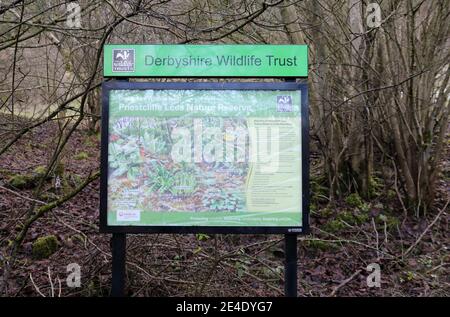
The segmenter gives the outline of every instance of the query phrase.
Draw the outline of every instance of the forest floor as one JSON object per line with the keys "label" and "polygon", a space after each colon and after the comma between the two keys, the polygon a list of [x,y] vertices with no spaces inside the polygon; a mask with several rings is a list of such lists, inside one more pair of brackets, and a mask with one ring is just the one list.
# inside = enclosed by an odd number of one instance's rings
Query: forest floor
{"label": "forest floor", "polygon": [[[300,296],[450,296],[449,261],[448,210],[443,209],[448,202],[450,189],[450,161],[445,161],[435,206],[427,215],[420,218],[404,213],[395,191],[383,182],[371,201],[360,201],[359,197],[349,196],[331,205],[320,195],[321,187],[317,183],[312,185],[313,190],[311,218],[311,234],[299,237],[298,252],[298,292]],[[283,296],[283,235],[177,235],[157,234],[151,235],[129,235],[127,239],[127,296]],[[1,296],[108,296],[111,283],[111,270],[110,235],[98,233],[99,203],[99,179],[91,183],[74,198],[52,210],[32,225],[19,250],[6,282],[7,287]],[[34,184],[29,185],[19,182],[21,189],[10,187],[12,177],[33,175],[39,172],[49,161],[58,132],[57,124],[48,123],[28,133],[0,158],[0,283],[9,257],[9,248],[22,226],[28,210],[33,204],[37,207],[54,200],[73,188],[92,172],[99,169],[99,136],[76,130],[64,152],[64,183],[61,189],[54,189],[54,179],[50,177],[44,188],[44,194],[32,201]],[[38,238],[56,236],[56,244],[47,258],[37,258],[32,249]],[[81,268],[81,287],[69,288],[66,283],[67,265],[77,263]],[[381,287],[368,287],[367,280],[371,272],[366,269],[370,263],[379,264],[381,269]],[[448,143],[446,159],[450,159],[450,143]]]}

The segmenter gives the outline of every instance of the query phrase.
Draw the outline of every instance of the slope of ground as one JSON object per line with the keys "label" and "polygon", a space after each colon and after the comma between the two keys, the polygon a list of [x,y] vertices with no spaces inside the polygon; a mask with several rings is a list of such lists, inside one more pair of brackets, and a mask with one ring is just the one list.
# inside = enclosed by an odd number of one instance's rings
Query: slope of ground
{"label": "slope of ground", "polygon": [[[299,237],[298,259],[299,296],[449,296],[448,213],[444,209],[450,191],[449,162],[444,162],[444,173],[439,185],[439,197],[434,208],[425,218],[417,219],[412,216],[405,216],[392,191],[381,190],[372,201],[364,202],[353,196],[331,206],[320,195],[320,187],[315,185],[311,217],[312,231],[310,235]],[[160,235],[129,235],[127,241],[127,295],[134,296],[283,296],[283,237],[278,235]],[[48,213],[32,225],[17,255],[16,261],[6,281],[7,287],[3,296],[108,296],[110,288],[111,254],[109,244],[110,235],[98,234],[99,180],[94,180],[74,198]],[[83,131],[76,131],[69,141],[63,157],[65,183],[63,188],[55,189],[53,176],[46,181],[44,194],[32,201],[34,185],[20,189],[9,186],[12,177],[29,175],[49,162],[58,130],[56,123],[48,123],[27,134],[0,158],[0,277],[9,259],[9,248],[22,226],[26,215],[32,205],[46,204],[74,188],[90,173],[99,169],[99,137]],[[56,251],[47,258],[39,259],[33,253],[33,245],[40,237],[56,236]],[[81,287],[69,288],[66,283],[67,267],[72,262],[81,266]],[[381,266],[381,287],[368,287],[366,280],[370,273],[366,269],[371,262]]]}

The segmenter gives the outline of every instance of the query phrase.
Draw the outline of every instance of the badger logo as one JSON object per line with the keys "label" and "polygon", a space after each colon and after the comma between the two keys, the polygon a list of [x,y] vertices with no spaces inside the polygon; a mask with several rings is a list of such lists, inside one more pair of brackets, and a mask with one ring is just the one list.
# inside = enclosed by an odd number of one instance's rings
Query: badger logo
{"label": "badger logo", "polygon": [[293,111],[292,106],[292,97],[290,96],[277,96],[277,111],[280,112],[291,112]]}
{"label": "badger logo", "polygon": [[123,52],[117,52],[116,56],[116,60],[117,60],[121,59],[122,61],[126,60],[130,57],[130,53],[126,50],[121,51]]}
{"label": "badger logo", "polygon": [[112,66],[113,72],[134,72],[135,68],[135,50],[133,49],[113,49],[113,64]]}

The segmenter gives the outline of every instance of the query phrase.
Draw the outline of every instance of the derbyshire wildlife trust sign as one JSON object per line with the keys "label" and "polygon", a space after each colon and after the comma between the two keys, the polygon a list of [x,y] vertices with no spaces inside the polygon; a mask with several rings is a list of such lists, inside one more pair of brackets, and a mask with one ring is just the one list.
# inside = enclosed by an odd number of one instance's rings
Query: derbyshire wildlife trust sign
{"label": "derbyshire wildlife trust sign", "polygon": [[[104,46],[104,76],[113,79],[104,82],[102,88],[102,126],[100,228],[102,232],[116,233],[284,233],[291,239],[286,252],[289,276],[287,294],[294,294],[296,277],[296,234],[307,232],[309,208],[308,95],[307,84],[294,80],[307,76],[307,47],[303,45],[115,45]],[[129,77],[153,77],[164,78],[183,77],[222,78],[241,77],[294,79],[289,81],[263,82],[128,82]],[[120,249],[120,260],[124,255],[124,237],[116,248]]]}
{"label": "derbyshire wildlife trust sign", "polygon": [[111,77],[283,77],[307,77],[307,45],[301,45],[105,45],[104,54],[104,77]]}
{"label": "derbyshire wildlife trust sign", "polygon": [[[162,83],[110,81],[103,84],[102,169],[101,229],[106,232],[150,232],[301,233],[307,228],[308,193],[307,174],[308,114],[306,85],[294,82],[262,83]],[[104,76],[152,76],[208,76],[251,74],[286,77],[291,74],[304,75],[306,62],[305,46],[198,45],[183,46],[163,45],[107,45],[105,49]]]}

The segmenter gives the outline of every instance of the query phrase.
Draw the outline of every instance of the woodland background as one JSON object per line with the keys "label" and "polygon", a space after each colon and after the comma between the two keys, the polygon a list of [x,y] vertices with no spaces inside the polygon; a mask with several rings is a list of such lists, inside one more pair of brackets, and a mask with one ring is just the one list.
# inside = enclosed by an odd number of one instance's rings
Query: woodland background
{"label": "woodland background", "polygon": [[[187,43],[308,44],[311,130],[311,234],[299,237],[299,294],[309,296],[449,296],[448,213],[450,181],[449,100],[449,0],[381,0],[288,1],[278,0],[131,0],[127,1],[107,0],[80,1],[2,0],[0,4],[0,295],[5,296],[108,296],[110,288],[110,260],[109,235],[98,234],[100,85],[102,81],[102,46],[106,43]],[[131,296],[279,296],[283,294],[283,248],[281,235],[135,235],[128,238],[127,255],[127,294]],[[381,267],[381,288],[368,288],[366,282],[368,263],[378,263]],[[81,288],[71,288],[66,285],[67,267],[71,262],[81,265]],[[381,21],[374,20],[373,3],[379,3]],[[77,8],[74,4],[80,5],[80,24],[76,21]]]}

